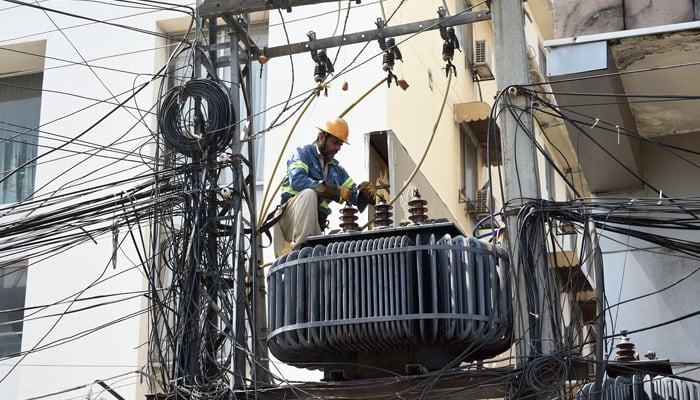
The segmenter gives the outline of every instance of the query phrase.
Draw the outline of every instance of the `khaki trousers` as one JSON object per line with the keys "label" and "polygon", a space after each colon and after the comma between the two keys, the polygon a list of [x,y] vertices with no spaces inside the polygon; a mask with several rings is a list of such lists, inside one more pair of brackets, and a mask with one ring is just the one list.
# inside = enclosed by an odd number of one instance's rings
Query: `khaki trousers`
{"label": "khaki trousers", "polygon": [[317,193],[312,189],[304,189],[288,201],[281,219],[273,226],[273,239],[275,255],[278,257],[286,253],[291,250],[299,249],[306,241],[307,237],[321,234],[318,217],[318,200]]}

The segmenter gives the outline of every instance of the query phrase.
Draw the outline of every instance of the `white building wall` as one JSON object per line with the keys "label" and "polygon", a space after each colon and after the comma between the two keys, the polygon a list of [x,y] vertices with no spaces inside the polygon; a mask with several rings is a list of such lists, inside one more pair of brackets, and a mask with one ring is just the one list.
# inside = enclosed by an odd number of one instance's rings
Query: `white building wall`
{"label": "white building wall", "polygon": [[[700,283],[697,258],[637,239],[618,235],[611,235],[600,242],[604,252],[606,297],[611,308],[607,314],[608,332],[618,334],[622,330],[635,331],[679,318],[697,311],[698,297],[697,287]],[[700,320],[695,317],[663,326],[630,334],[630,341],[635,343],[641,360],[647,351],[654,350],[659,359],[669,359],[673,362],[695,362],[700,351],[696,338],[700,327]],[[686,162],[677,157],[678,151],[669,151],[654,145],[644,145],[644,163],[645,179],[657,185],[666,193],[675,197],[697,196],[700,178],[694,174],[678,173],[689,169],[691,164],[700,161],[699,156],[685,154]],[[700,141],[695,134],[661,138],[662,142],[685,149],[700,149]],[[692,243],[700,242],[700,233],[691,230],[682,232],[649,229],[646,231],[682,238]],[[615,198],[627,196],[631,199],[658,196],[649,190],[631,193],[615,194]],[[614,360],[616,340],[608,343]],[[697,371],[691,371],[686,377],[696,379],[700,376]],[[668,200],[662,200],[659,206],[670,204]],[[684,368],[676,367],[673,372],[680,373]],[[649,215],[658,215],[651,206]],[[638,298],[616,307],[619,303]]]}
{"label": "white building wall", "polygon": [[[35,185],[39,195],[55,196],[68,190],[81,190],[126,179],[149,171],[147,164],[152,148],[148,145],[153,121],[150,108],[154,104],[153,85],[157,86],[157,79],[135,95],[141,85],[148,82],[157,68],[158,38],[151,34],[27,7],[16,6],[6,3],[0,10],[0,46],[46,39],[46,52],[41,113],[40,156]],[[137,386],[142,380],[137,372],[143,365],[136,357],[145,344],[139,312],[143,311],[142,291],[145,287],[139,256],[133,249],[132,239],[139,243],[147,238],[147,220],[143,220],[142,230],[132,226],[133,239],[125,228],[119,231],[119,240],[125,243],[117,254],[117,265],[113,267],[111,259],[113,249],[111,232],[77,246],[63,248],[53,257],[35,257],[30,260],[26,297],[26,308],[22,349],[28,356],[0,360],[0,398],[23,399],[61,392],[50,398],[91,398],[106,397],[99,386],[89,384],[98,379],[104,380],[126,399],[142,398],[137,392]],[[40,6],[155,33],[157,20],[182,16],[182,13],[158,11],[112,4],[85,2],[45,1]],[[100,195],[120,195],[121,190],[136,185],[131,182],[105,189]],[[51,151],[69,138],[77,139],[61,150]],[[106,146],[102,149],[84,146],[84,142]],[[52,141],[52,134],[64,136]],[[34,213],[51,212],[40,208]],[[124,100],[127,107],[117,107]],[[81,65],[85,60],[92,68]]]}

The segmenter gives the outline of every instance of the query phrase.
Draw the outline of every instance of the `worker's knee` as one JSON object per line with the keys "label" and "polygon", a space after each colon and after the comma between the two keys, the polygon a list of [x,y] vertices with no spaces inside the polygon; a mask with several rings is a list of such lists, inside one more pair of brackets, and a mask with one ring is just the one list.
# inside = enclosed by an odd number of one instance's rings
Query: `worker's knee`
{"label": "worker's knee", "polygon": [[310,187],[299,192],[295,195],[295,202],[305,201],[303,202],[311,201],[314,203],[316,203],[318,199],[317,193],[312,189]]}
{"label": "worker's knee", "polygon": [[298,210],[300,209],[309,210],[316,210],[318,206],[318,197],[316,193],[313,189],[304,189],[296,194],[294,198],[293,207]]}

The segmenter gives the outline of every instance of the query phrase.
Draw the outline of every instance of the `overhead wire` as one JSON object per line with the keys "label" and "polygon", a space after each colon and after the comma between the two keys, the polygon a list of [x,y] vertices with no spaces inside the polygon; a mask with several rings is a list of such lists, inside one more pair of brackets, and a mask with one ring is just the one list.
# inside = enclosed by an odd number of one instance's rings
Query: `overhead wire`
{"label": "overhead wire", "polygon": [[[109,18],[105,18],[99,21],[92,21],[80,24],[72,25],[63,29],[75,29],[99,24],[103,21],[115,21],[137,17],[143,16],[160,11],[168,11],[183,12],[188,15],[194,15],[194,11],[190,12],[189,10],[177,10],[177,7],[181,7],[183,5],[173,4],[173,7],[166,8],[166,9],[135,13],[122,16],[118,16]],[[0,43],[7,42],[12,42],[29,39],[35,37],[55,33],[55,30],[49,30],[47,31],[35,32],[21,36],[0,38]],[[15,5],[4,9],[0,9],[0,13],[7,12],[13,8],[21,8],[25,5],[15,3]],[[39,4],[47,0],[38,0]]]}
{"label": "overhead wire", "polygon": [[[611,150],[602,145],[599,140],[595,139],[589,132],[578,125],[572,125],[578,132],[584,136],[607,156],[628,173],[658,194],[662,194],[661,189],[660,189],[647,180],[637,172],[616,157],[614,155]],[[549,103],[545,98],[538,97],[538,101],[544,104],[558,116],[563,119],[567,117],[553,105]]]}
{"label": "overhead wire", "polygon": [[[611,223],[609,217],[604,225],[601,221],[597,223],[597,227],[600,229],[610,230],[615,232],[619,232],[625,234],[633,230],[628,227],[627,232],[609,224]],[[688,214],[690,212],[690,220],[696,219],[693,214],[693,208],[688,205],[681,202],[679,206],[680,210],[679,212]],[[653,235],[645,236],[647,235],[638,234],[637,237],[643,237],[646,239],[651,239],[654,243],[659,243],[662,239]],[[683,244],[679,244],[684,246],[683,249],[689,252],[689,255],[693,254],[693,250],[695,250],[695,246],[689,248]],[[663,224],[662,220],[666,220],[667,219],[662,217],[655,221],[652,226],[659,226],[660,223]],[[573,218],[570,216],[564,219],[570,221],[580,221],[580,218]],[[526,127],[521,124],[520,128],[527,133],[528,131],[527,127]],[[670,220],[669,229],[672,225],[675,227],[679,225]],[[682,225],[680,226],[686,225],[690,222],[686,221],[679,221]],[[673,204],[676,199],[671,199],[669,203]],[[630,218],[623,222],[632,223]],[[534,143],[534,136],[531,136],[531,139]],[[614,218],[612,222],[616,221],[619,218]],[[516,120],[519,121],[519,118],[515,115]],[[680,245],[673,243],[674,247]],[[644,208],[644,212],[648,212],[648,210]],[[504,200],[503,205],[508,203]],[[669,243],[664,243],[660,245],[666,245]],[[655,202],[658,201],[660,204],[660,200],[654,200]],[[564,117],[561,115],[556,115],[559,117]],[[644,221],[639,221],[645,225]],[[682,227],[679,229],[687,229]],[[552,159],[547,161],[552,162]],[[566,179],[563,175],[562,178]],[[548,205],[547,208],[551,208]],[[692,229],[690,226],[688,229]],[[690,315],[693,316],[692,312]],[[520,111],[525,111],[524,109]],[[492,182],[494,180],[489,180]],[[540,99],[536,99],[536,101]],[[511,113],[513,112],[511,109]]]}
{"label": "overhead wire", "polygon": [[521,109],[521,111],[522,111],[522,110]]}
{"label": "overhead wire", "polygon": [[[129,100],[134,97],[142,90],[149,85],[153,78],[140,86],[138,89],[133,91],[129,97],[110,111],[96,122],[75,137],[71,138],[57,147],[52,148],[30,160],[25,161],[12,171],[6,172],[1,180],[0,178],[0,183],[4,181],[19,171],[27,167],[35,164],[38,159],[54,152],[62,149],[66,146],[75,142],[92,129],[102,122],[109,116],[120,108],[121,104],[125,104]],[[166,68],[169,62],[166,63],[155,76],[156,76]],[[52,180],[45,184],[42,188],[48,185]],[[35,193],[41,189],[35,189]],[[121,136],[126,136],[127,132]]]}
{"label": "overhead wire", "polygon": [[[39,400],[64,394],[87,388],[95,383],[95,381],[79,385],[53,392],[27,398],[23,400]],[[115,379],[121,378],[133,374],[140,375],[142,371],[136,370],[132,371],[101,379],[101,381],[109,381]],[[81,399],[85,397],[81,395]]]}
{"label": "overhead wire", "polygon": [[[117,100],[115,95],[112,91],[100,77],[96,72],[94,68],[92,68],[85,58],[68,36],[65,31],[61,29],[56,22],[51,16],[47,10],[42,9],[43,13],[49,20],[53,26],[57,28],[58,32],[60,33],[80,59],[81,61],[79,64],[87,66],[92,75],[109,94],[116,102]],[[127,112],[133,116],[128,108],[124,107]],[[35,0],[36,4],[39,4],[37,0]]]}
{"label": "overhead wire", "polygon": [[[177,39],[168,34],[145,29],[137,28],[126,25],[116,23],[106,20],[102,20],[73,13],[47,7],[19,0],[4,0],[4,1],[26,7],[40,10],[74,18],[89,21],[97,24],[101,24],[145,34],[152,36],[168,39]],[[193,12],[187,14],[194,17],[194,10],[190,9]],[[189,7],[180,5],[180,7]]]}
{"label": "overhead wire", "polygon": [[[38,347],[41,340],[31,349],[30,348],[30,352],[33,351],[38,351],[39,349],[39,347]],[[15,367],[11,368],[8,374],[12,372],[12,371],[19,363],[24,356],[22,356],[20,360],[15,364]],[[87,233],[88,232],[81,228],[86,235]],[[83,310],[74,310],[76,312],[81,311]],[[74,138],[73,138],[70,140],[75,142]],[[52,343],[47,344],[53,346],[53,343]],[[137,89],[137,91],[143,88],[142,86],[141,88]],[[64,315],[68,312],[65,312],[61,315]],[[50,330],[46,332],[48,333],[52,330]],[[7,375],[6,376],[2,378],[5,379]],[[17,208],[16,204],[14,207]],[[3,233],[7,233],[9,232],[5,232]],[[25,353],[25,357],[27,353]],[[73,302],[69,303],[72,304],[72,303]],[[130,153],[125,153],[128,154]],[[18,210],[13,210],[16,211]],[[41,347],[44,348],[46,347]],[[122,103],[121,105],[123,105]],[[128,222],[128,219],[127,220]]]}

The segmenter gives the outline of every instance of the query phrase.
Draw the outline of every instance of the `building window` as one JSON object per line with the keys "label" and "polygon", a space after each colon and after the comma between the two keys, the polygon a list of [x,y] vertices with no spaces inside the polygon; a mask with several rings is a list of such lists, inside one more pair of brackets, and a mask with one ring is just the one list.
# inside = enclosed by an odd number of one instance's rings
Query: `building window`
{"label": "building window", "polygon": [[21,351],[21,343],[23,326],[27,270],[26,265],[14,264],[0,263],[0,357],[11,356],[17,354]]}
{"label": "building window", "polygon": [[[473,61],[473,42],[474,38],[473,31],[473,24],[464,24],[457,27],[456,32],[459,42],[461,45],[464,56],[465,64],[465,69],[470,70],[472,69]],[[457,2],[457,12],[461,12],[466,10],[473,11],[471,1],[463,1],[461,2]]]}
{"label": "building window", "polygon": [[37,145],[38,141],[41,105],[41,93],[43,77],[43,73],[32,73],[23,75],[0,78],[0,161],[1,165],[0,203],[20,202],[31,198],[34,191],[35,165],[33,161],[37,155]]}
{"label": "building window", "polygon": [[544,171],[544,175],[543,177],[544,181],[541,186],[542,188],[542,198],[549,200],[555,200],[556,194],[556,175],[555,166],[551,163],[545,158],[543,158],[543,162],[541,167]]}
{"label": "building window", "polygon": [[546,55],[546,51],[541,43],[539,43],[538,48],[538,62],[540,71],[542,75],[542,76],[546,77],[547,75]]}
{"label": "building window", "polygon": [[478,180],[478,157],[477,148],[470,134],[464,129],[462,129],[461,136],[461,157],[462,193],[466,201],[472,201],[476,199]]}

